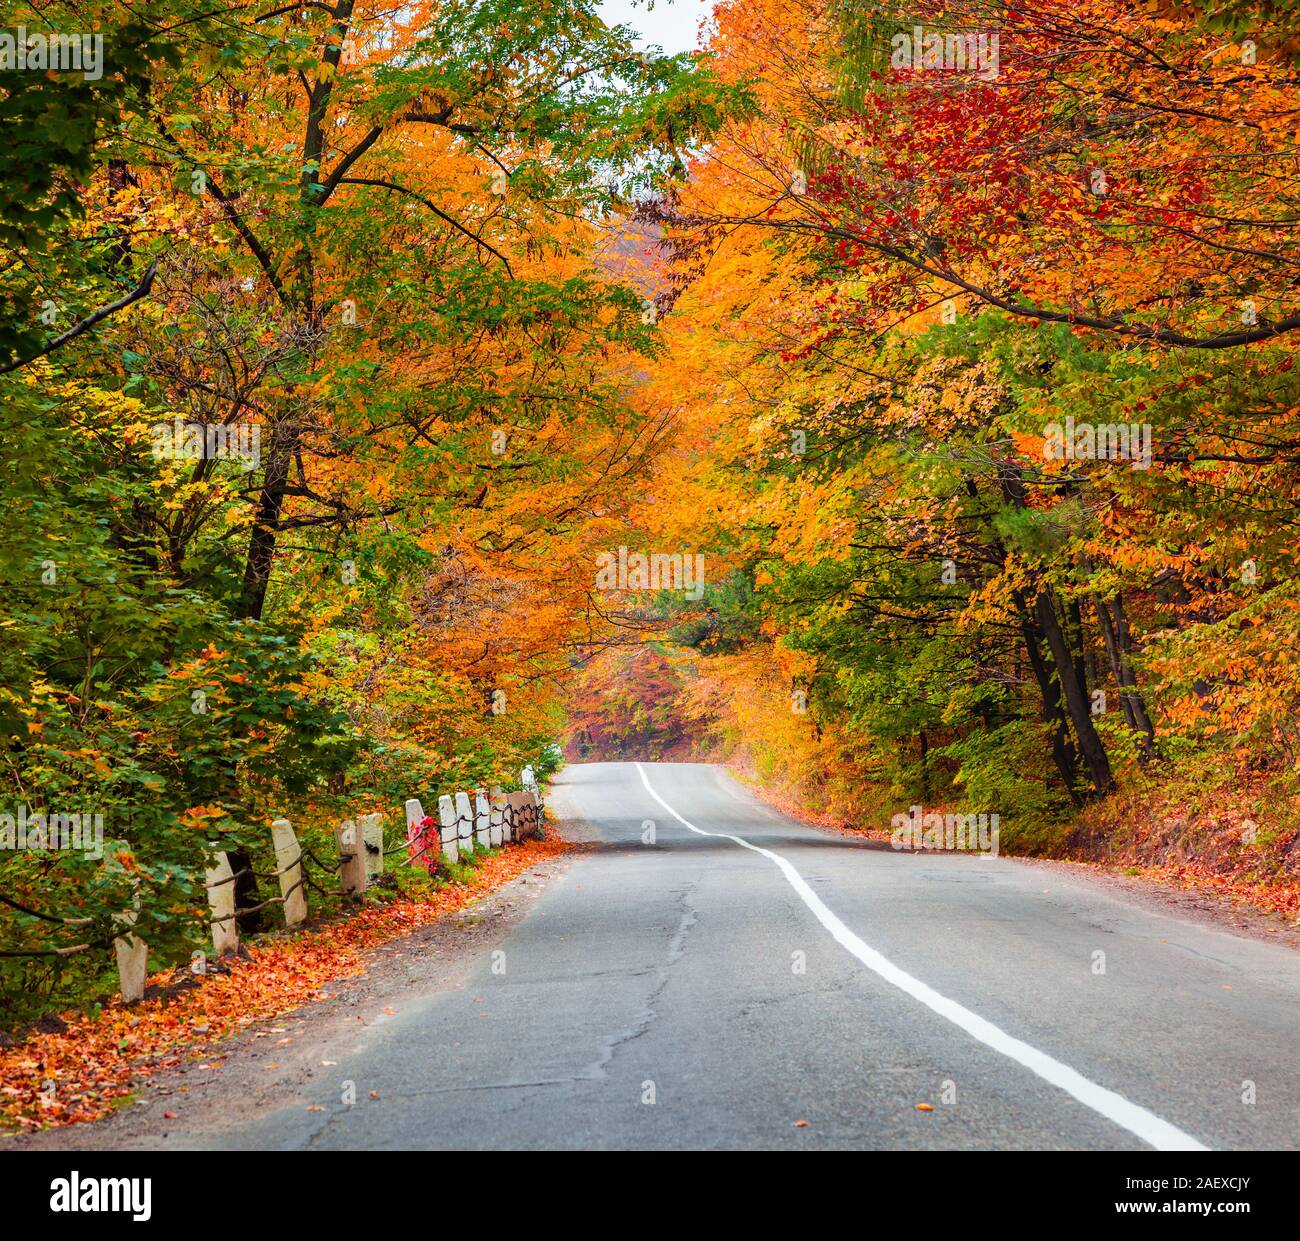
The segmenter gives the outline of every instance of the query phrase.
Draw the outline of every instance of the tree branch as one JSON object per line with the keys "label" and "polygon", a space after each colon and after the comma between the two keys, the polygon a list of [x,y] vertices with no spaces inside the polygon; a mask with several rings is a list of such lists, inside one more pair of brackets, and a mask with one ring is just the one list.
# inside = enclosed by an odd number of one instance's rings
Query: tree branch
{"label": "tree branch", "polygon": [[150,265],[139,285],[133,290],[118,300],[98,310],[58,337],[36,353],[24,359],[18,359],[0,367],[0,374],[9,373],[53,352],[120,310],[148,295],[150,291],[157,272],[158,261],[156,258]]}
{"label": "tree branch", "polygon": [[492,254],[504,265],[509,276],[513,279],[513,271],[507,259],[489,243],[457,221],[419,193],[386,180],[366,178],[354,178],[342,177],[339,184],[366,185],[385,188],[413,197],[433,213]]}

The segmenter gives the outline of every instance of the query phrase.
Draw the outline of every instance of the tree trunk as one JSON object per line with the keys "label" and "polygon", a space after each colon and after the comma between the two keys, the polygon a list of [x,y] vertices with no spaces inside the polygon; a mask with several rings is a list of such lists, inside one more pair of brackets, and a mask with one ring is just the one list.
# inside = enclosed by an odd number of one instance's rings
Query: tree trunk
{"label": "tree trunk", "polygon": [[1120,635],[1120,624],[1123,619],[1122,601],[1117,593],[1113,604],[1114,612],[1100,596],[1094,593],[1092,597],[1112,672],[1119,690],[1122,708],[1129,726],[1143,736],[1143,754],[1147,759],[1154,754],[1155,732],[1143,699],[1136,687],[1136,678],[1127,657],[1126,644],[1122,643]]}
{"label": "tree trunk", "polygon": [[[240,847],[226,850],[232,873],[245,872],[234,881],[236,909],[249,909],[259,903],[258,879],[250,872],[254,861],[246,849]],[[240,932],[247,935],[253,935],[264,928],[263,911],[259,911],[238,915],[236,921]]]}
{"label": "tree trunk", "polygon": [[1054,594],[1050,587],[1043,586],[1034,602],[1034,613],[1052,656],[1063,695],[1066,711],[1073,725],[1082,758],[1097,793],[1102,794],[1112,791],[1114,785],[1110,765],[1102,742],[1094,727],[1086,685],[1080,682],[1073,657],[1056,613]]}
{"label": "tree trunk", "polygon": [[283,505],[283,491],[288,479],[291,462],[291,454],[287,445],[278,444],[279,435],[273,435],[253,529],[250,535],[242,591],[238,609],[239,615],[252,619],[261,618],[271,577],[280,516]]}
{"label": "tree trunk", "polygon": [[[115,158],[108,161],[107,195],[110,208],[114,205],[118,195],[135,183],[126,160]],[[122,227],[112,248],[111,266],[124,268],[128,266],[132,255],[131,235],[128,228]]]}
{"label": "tree trunk", "polygon": [[[1105,749],[1093,723],[1081,653],[1072,649],[1057,615],[1054,593],[1049,586],[1043,585],[1034,601],[1032,614],[1047,645],[1064,700],[1065,710],[1073,726],[1080,753],[1097,793],[1104,793],[1113,790],[1113,779]],[[1004,496],[1016,509],[1024,509],[1027,504],[1024,483],[1017,470],[1010,468],[1000,472],[999,480]],[[1081,618],[1076,605],[1072,615],[1081,626]]]}
{"label": "tree trunk", "polygon": [[1061,707],[1059,688],[1049,663],[1044,658],[1040,646],[1041,636],[1030,615],[1022,596],[1017,592],[1015,598],[1021,614],[1021,629],[1030,666],[1039,687],[1042,700],[1042,719],[1054,726],[1051,745],[1052,758],[1072,803],[1078,808],[1084,803],[1077,787],[1077,754],[1070,734],[1068,721]]}
{"label": "tree trunk", "polygon": [[1117,592],[1111,604],[1115,621],[1115,631],[1121,666],[1125,678],[1124,683],[1130,690],[1128,697],[1132,705],[1139,729],[1146,735],[1149,753],[1155,753],[1155,730],[1143,698],[1137,688],[1136,678],[1131,661],[1132,641],[1121,594]]}

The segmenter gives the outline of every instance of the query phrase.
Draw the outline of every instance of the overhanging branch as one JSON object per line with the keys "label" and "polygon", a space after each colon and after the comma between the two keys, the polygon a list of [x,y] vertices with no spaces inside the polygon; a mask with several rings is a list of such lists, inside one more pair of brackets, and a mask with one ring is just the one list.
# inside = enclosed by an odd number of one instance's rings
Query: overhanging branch
{"label": "overhanging branch", "polygon": [[135,289],[116,301],[98,310],[52,341],[36,353],[26,358],[15,360],[0,367],[0,374],[9,373],[53,352],[125,307],[147,296],[151,290],[157,272],[158,260],[154,259],[141,281]]}

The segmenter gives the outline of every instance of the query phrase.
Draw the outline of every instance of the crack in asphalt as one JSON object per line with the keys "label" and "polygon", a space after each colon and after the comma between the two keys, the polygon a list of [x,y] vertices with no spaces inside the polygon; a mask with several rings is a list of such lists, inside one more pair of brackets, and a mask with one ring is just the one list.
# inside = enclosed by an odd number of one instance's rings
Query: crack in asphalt
{"label": "crack in asphalt", "polygon": [[652,1026],[657,1016],[655,1005],[667,984],[672,968],[684,955],[686,942],[691,930],[699,923],[699,913],[689,899],[698,885],[693,882],[675,891],[681,910],[678,926],[669,940],[667,957],[664,963],[653,970],[657,980],[646,998],[644,1010],[632,1026],[609,1037],[605,1042],[597,1059],[581,1075],[580,1080],[599,1080],[607,1077],[607,1070],[618,1050],[643,1036]]}
{"label": "crack in asphalt", "polygon": [[1230,963],[1212,955],[1200,952],[1198,950],[1172,940],[1161,941],[1165,943],[1170,947],[1174,947],[1204,960],[1210,961],[1230,969],[1234,968]]}
{"label": "crack in asphalt", "polygon": [[799,1003],[826,996],[840,996],[845,992],[845,981],[837,981],[832,983],[823,983],[785,994],[754,998],[747,1001],[737,1012],[737,1016],[741,1018],[748,1017],[757,1010],[795,1003]]}
{"label": "crack in asphalt", "polygon": [[[673,965],[683,958],[690,933],[699,922],[699,910],[692,904],[691,897],[698,885],[693,882],[675,891],[680,909],[678,924],[669,939],[666,956],[661,964],[630,971],[618,970],[599,971],[588,976],[654,977],[655,981],[646,997],[643,1011],[631,1026],[608,1037],[603,1043],[596,1059],[577,1074],[542,1079],[457,1085],[409,1090],[385,1090],[385,1097],[391,1100],[420,1098],[496,1091],[515,1092],[574,1085],[607,1079],[609,1066],[619,1050],[642,1036],[650,1029],[657,1017],[656,1003],[667,985]],[[324,1138],[334,1124],[354,1112],[354,1106],[332,1106],[302,1146],[311,1150]]]}

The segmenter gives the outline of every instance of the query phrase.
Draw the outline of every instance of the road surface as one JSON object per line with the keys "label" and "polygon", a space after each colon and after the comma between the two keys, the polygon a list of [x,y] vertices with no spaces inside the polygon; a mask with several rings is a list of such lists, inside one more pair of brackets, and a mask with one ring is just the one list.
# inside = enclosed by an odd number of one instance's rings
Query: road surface
{"label": "road surface", "polygon": [[[764,806],[713,765],[620,763],[569,766],[550,795],[551,816],[584,821],[594,844],[553,880],[491,950],[481,950],[464,985],[421,994],[305,1089],[303,1099],[192,1143],[231,1148],[415,1148],[1294,1149],[1300,1146],[1300,953],[1150,907],[1086,874],[999,858],[906,853],[805,827]],[[356,1105],[340,1104],[338,1081],[355,1082]]]}

